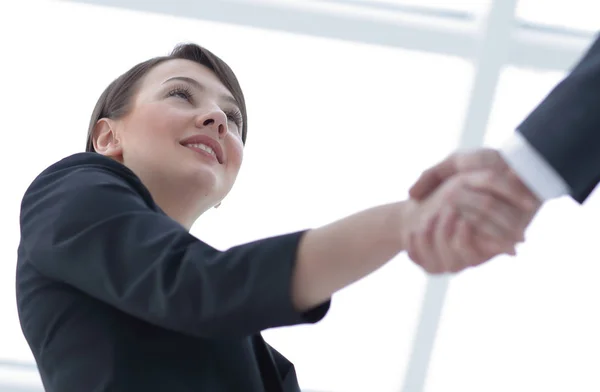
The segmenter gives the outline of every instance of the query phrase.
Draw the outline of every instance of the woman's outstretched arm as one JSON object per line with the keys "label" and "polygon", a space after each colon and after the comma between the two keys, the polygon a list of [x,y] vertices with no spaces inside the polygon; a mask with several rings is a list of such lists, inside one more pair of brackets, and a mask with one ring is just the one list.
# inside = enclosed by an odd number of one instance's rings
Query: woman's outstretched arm
{"label": "woman's outstretched arm", "polygon": [[331,294],[376,270],[405,248],[407,228],[416,227],[425,212],[436,208],[444,201],[444,189],[440,190],[426,202],[399,202],[367,210],[320,228],[277,236],[219,251],[191,235],[186,229],[160,211],[145,188],[133,173],[120,164],[97,154],[79,154],[62,161],[43,172],[32,184],[23,198],[21,212],[21,241],[19,249],[19,262],[29,264],[51,283],[68,286],[144,321],[179,332],[202,337],[246,336],[273,327],[318,321],[327,313]]}
{"label": "woman's outstretched arm", "polygon": [[292,284],[292,297],[295,307],[301,312],[327,300],[334,293],[378,269],[404,249],[403,232],[404,222],[408,223],[409,213],[415,207],[408,201],[371,208],[322,227],[306,232],[300,242]]}

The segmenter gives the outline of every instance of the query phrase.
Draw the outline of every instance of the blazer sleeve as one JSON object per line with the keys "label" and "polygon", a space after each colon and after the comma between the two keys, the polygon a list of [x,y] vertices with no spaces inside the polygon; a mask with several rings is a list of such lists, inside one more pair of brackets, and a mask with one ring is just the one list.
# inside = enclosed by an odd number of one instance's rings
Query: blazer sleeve
{"label": "blazer sleeve", "polygon": [[582,204],[600,181],[600,39],[597,39],[567,77],[553,89],[543,101],[521,124],[518,129],[532,147],[548,162],[567,184],[574,199]]}
{"label": "blazer sleeve", "polygon": [[47,170],[34,181],[23,198],[21,212],[21,244],[26,260],[44,276],[63,283],[135,317],[168,329],[200,337],[217,337],[246,336],[271,327],[318,322],[328,311],[330,301],[302,315],[292,308],[290,285],[298,245],[303,233],[299,232],[266,239],[221,251],[215,249],[191,235],[186,229],[157,209],[153,209],[121,172],[104,165],[74,165],[60,170]]}

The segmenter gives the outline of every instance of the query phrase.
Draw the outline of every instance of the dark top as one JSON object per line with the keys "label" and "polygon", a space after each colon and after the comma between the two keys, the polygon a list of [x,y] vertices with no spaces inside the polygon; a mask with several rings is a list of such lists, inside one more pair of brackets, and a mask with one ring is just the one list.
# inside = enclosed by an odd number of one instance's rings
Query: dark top
{"label": "dark top", "polygon": [[319,321],[327,313],[329,302],[301,315],[292,308],[290,287],[296,252],[302,232],[279,236],[219,251],[194,237],[183,227],[161,211],[136,175],[120,163],[93,153],[82,153],[67,158],[49,167],[35,179],[24,195],[21,208],[21,241],[19,246],[16,282],[17,303],[22,329],[36,360],[46,392],[154,392],[300,391],[293,365],[263,340],[259,333],[267,328]]}
{"label": "dark top", "polygon": [[555,87],[552,91],[524,121],[518,128],[529,143],[550,164],[569,186],[572,198],[581,203],[587,198],[600,181],[600,40],[597,39],[567,77]]}

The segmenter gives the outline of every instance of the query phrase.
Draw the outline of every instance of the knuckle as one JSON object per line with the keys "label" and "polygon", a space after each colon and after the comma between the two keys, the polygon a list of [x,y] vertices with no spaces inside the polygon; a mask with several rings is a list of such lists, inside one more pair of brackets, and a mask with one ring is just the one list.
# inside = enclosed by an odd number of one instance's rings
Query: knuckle
{"label": "knuckle", "polygon": [[433,273],[437,275],[442,275],[447,273],[448,272],[446,267],[441,266],[435,269],[437,270]]}
{"label": "knuckle", "polygon": [[486,211],[490,211],[494,209],[496,204],[495,199],[492,197],[488,195],[482,195],[481,194],[479,203],[481,208]]}
{"label": "knuckle", "polygon": [[504,161],[501,156],[497,150],[488,148],[483,150],[482,153],[483,158],[489,167],[504,167],[505,165]]}
{"label": "knuckle", "polygon": [[541,207],[542,203],[537,197],[531,194],[529,195],[530,199],[531,205],[527,210],[528,215],[532,215],[530,216],[533,217]]}
{"label": "knuckle", "polygon": [[463,192],[466,180],[461,176],[456,176],[452,178],[448,188],[447,189],[446,200],[450,203],[455,204],[459,202],[463,196]]}
{"label": "knuckle", "polygon": [[462,189],[469,184],[469,179],[467,175],[457,175],[459,176],[454,176],[452,179],[453,188],[458,189]]}
{"label": "knuckle", "polygon": [[523,220],[523,212],[516,207],[509,205],[504,204],[500,203],[495,207],[499,216],[505,217],[506,220],[512,224],[519,224],[519,221]]}
{"label": "knuckle", "polygon": [[464,264],[463,259],[459,258],[455,258],[451,264],[447,267],[448,272],[453,273],[463,269],[464,268]]}
{"label": "knuckle", "polygon": [[432,176],[435,172],[435,169],[433,168],[429,168],[424,171],[421,174],[418,178],[417,181],[417,183],[425,180]]}
{"label": "knuckle", "polygon": [[508,170],[505,176],[506,176],[506,179],[512,183],[517,185],[520,187],[524,186],[523,185],[521,180],[516,173],[512,170]]}
{"label": "knuckle", "polygon": [[437,269],[434,265],[428,264],[424,264],[420,266],[426,271],[426,272],[430,274],[434,274],[438,273],[437,270]]}
{"label": "knuckle", "polygon": [[482,215],[470,212],[466,212],[465,214],[464,212],[465,218],[473,228],[473,229],[477,229],[478,228],[480,223],[483,219]]}
{"label": "knuckle", "polygon": [[492,170],[487,170],[483,175],[483,181],[485,181],[485,185],[491,186],[495,184],[496,181],[500,178],[500,174],[496,171]]}
{"label": "knuckle", "polygon": [[460,265],[454,265],[449,272],[453,273],[457,273],[460,272],[466,268],[468,266]]}
{"label": "knuckle", "polygon": [[422,261],[418,255],[413,248],[409,248],[407,251],[407,254],[410,259],[415,263],[419,265],[423,265]]}
{"label": "knuckle", "polygon": [[448,189],[447,193],[444,198],[447,205],[449,205],[453,206],[458,204],[461,198],[460,191],[460,190],[455,187],[452,187]]}

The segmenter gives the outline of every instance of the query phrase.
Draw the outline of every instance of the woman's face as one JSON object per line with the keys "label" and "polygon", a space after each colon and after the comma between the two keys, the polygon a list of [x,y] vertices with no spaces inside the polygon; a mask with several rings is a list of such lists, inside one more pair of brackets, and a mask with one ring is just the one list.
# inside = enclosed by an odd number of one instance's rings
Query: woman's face
{"label": "woman's face", "polygon": [[123,163],[139,176],[142,181],[149,189],[159,206],[168,214],[188,227],[200,214],[221,201],[232,188],[240,168],[243,156],[241,113],[231,93],[208,68],[192,61],[176,59],[164,62],[153,68],[144,78],[128,114],[121,119],[107,122],[104,128],[111,124],[114,129],[106,131],[106,141],[97,136],[97,144],[107,144],[111,140]]}

